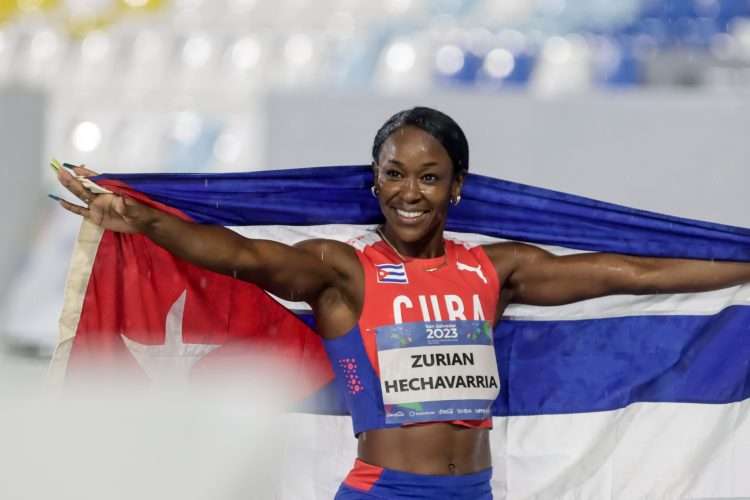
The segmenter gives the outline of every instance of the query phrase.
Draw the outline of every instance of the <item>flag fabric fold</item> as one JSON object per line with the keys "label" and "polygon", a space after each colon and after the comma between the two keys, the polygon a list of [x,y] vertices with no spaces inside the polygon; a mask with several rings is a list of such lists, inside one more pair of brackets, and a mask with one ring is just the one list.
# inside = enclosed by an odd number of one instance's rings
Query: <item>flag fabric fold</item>
{"label": "flag fabric fold", "polygon": [[[499,238],[570,247],[581,250],[604,251],[642,255],[727,260],[750,260],[750,229],[697,221],[635,209],[541,188],[470,174],[462,192],[462,203],[451,211],[447,229],[459,232],[478,233]],[[382,218],[376,200],[368,193],[374,179],[368,166],[337,166],[233,174],[125,174],[99,176],[100,181],[120,181],[160,202],[183,211],[196,222],[238,226],[272,224],[307,225],[330,224],[369,224],[381,222]]]}
{"label": "flag fabric fold", "polygon": [[[495,346],[503,389],[494,406],[493,454],[496,498],[605,498],[750,496],[750,480],[739,472],[750,462],[750,431],[747,420],[750,391],[750,285],[700,294],[607,297],[559,307],[511,306],[495,330]],[[297,415],[309,424],[298,425],[298,439],[324,442],[353,455],[353,442],[348,431],[334,441],[311,436],[326,429],[346,411],[332,384],[332,373],[314,331],[314,321],[305,305],[279,302],[255,286],[197,268],[170,255],[143,236],[113,234],[84,223],[71,270],[53,372],[69,381],[86,362],[107,364],[109,355],[148,384],[162,372],[189,378],[257,350],[272,353],[273,362],[300,379],[299,408],[312,415]],[[558,254],[601,251],[650,256],[750,261],[750,230],[643,211],[572,195],[471,174],[464,184],[461,205],[449,209],[449,236],[477,243],[514,239],[538,245]],[[330,237],[345,241],[383,221],[377,202],[371,195],[372,171],[364,165],[230,174],[146,174],[100,175],[93,180],[114,191],[125,193],[194,222],[224,225],[245,235],[292,243],[310,237]],[[329,498],[350,464],[335,462],[325,471],[295,462],[295,480],[287,485],[282,498]],[[305,453],[327,453],[331,450],[305,448]]]}

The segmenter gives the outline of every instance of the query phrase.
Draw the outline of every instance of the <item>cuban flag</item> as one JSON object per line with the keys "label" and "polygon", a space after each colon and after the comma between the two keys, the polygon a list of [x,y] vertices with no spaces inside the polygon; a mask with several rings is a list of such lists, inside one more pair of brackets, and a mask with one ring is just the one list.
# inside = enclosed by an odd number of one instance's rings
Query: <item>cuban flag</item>
{"label": "cuban flag", "polygon": [[408,278],[406,272],[405,265],[402,263],[394,263],[392,264],[376,264],[377,272],[377,283],[387,283],[408,284]]}
{"label": "cuban flag", "polygon": [[[511,306],[495,330],[495,350],[504,388],[494,404],[493,454],[495,498],[515,499],[750,498],[750,285],[697,294],[606,297],[558,307]],[[257,352],[269,353],[300,381],[297,410],[285,427],[294,446],[286,453],[280,499],[330,499],[354,460],[356,446],[344,405],[332,386],[333,375],[305,304],[281,303],[253,285],[203,270],[172,256],[143,236],[114,234],[83,223],[73,257],[52,374],[67,384],[81,376],[83,365],[113,363],[148,385],[163,377],[191,380],[223,363]],[[750,261],[750,230],[662,215],[476,175],[468,175],[459,207],[451,207],[448,222],[449,236],[477,244],[511,239],[541,246],[557,254],[602,251],[649,256]],[[348,240],[382,222],[379,209],[369,190],[373,177],[367,165],[212,175],[100,175],[94,182],[197,223],[223,224],[245,235],[291,243],[312,237]],[[395,269],[386,269],[383,279],[407,279]]]}

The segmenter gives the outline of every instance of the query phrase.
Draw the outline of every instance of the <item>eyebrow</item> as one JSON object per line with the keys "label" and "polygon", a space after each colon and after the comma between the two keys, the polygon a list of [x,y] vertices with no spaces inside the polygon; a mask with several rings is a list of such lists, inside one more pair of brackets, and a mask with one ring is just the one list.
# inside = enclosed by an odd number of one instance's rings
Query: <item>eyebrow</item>
{"label": "eyebrow", "polygon": [[[431,161],[429,162],[423,163],[423,164],[419,166],[422,168],[426,168],[440,165],[437,163],[439,162]],[[404,164],[398,160],[394,159],[389,159],[388,158],[387,163],[391,163],[401,167],[405,166],[404,165]]]}

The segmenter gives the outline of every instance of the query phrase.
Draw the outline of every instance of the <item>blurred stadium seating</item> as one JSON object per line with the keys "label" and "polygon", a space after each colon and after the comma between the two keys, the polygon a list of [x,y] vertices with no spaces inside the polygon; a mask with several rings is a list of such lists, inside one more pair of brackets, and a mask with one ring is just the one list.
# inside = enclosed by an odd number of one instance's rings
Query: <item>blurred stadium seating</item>
{"label": "blurred stadium seating", "polygon": [[252,97],[265,89],[371,89],[394,93],[441,87],[500,92],[510,91],[552,95],[602,88],[645,86],[699,86],[727,90],[746,86],[750,79],[750,2],[746,0],[577,0],[386,0],[378,3],[359,0],[66,0],[0,0],[0,83],[15,83],[47,89],[53,98],[49,148],[67,159],[98,163],[105,157],[110,169],[163,167],[194,170],[212,166],[223,170],[244,169],[259,162],[263,139]]}

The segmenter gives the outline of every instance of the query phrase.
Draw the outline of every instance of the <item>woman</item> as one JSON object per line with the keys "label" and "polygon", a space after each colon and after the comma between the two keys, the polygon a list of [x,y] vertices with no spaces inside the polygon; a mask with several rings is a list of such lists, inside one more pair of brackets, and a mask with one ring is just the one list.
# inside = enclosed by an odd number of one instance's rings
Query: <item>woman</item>
{"label": "woman", "polygon": [[[468,144],[461,129],[450,117],[430,108],[416,108],[393,115],[377,133],[373,147],[373,195],[377,196],[385,221],[376,231],[346,244],[329,240],[309,240],[290,246],[271,241],[246,239],[224,228],[188,223],[118,195],[92,195],[68,172],[60,172],[60,182],[89,206],[81,207],[62,201],[65,208],[105,228],[121,232],[142,233],[177,256],[204,267],[254,283],[280,297],[308,302],[352,415],[359,457],[337,494],[336,499],[383,498],[491,498],[489,432],[491,425],[490,405],[501,389],[491,342],[491,330],[509,303],[557,305],[605,295],[705,291],[750,282],[750,264],[672,259],[639,258],[612,254],[585,254],[557,257],[535,247],[515,242],[469,247],[443,238],[449,206],[460,202],[462,185],[468,168]],[[78,167],[79,175],[94,174]]]}

